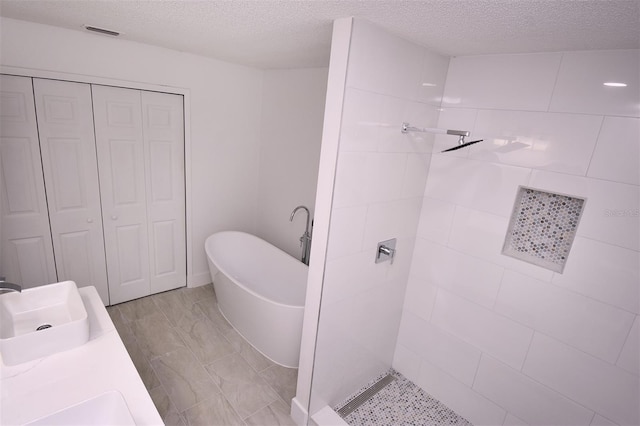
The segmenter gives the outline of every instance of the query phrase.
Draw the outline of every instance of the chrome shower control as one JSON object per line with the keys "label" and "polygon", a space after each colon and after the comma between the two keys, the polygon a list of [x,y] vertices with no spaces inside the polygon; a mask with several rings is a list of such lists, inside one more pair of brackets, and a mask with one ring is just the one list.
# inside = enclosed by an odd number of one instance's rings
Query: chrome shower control
{"label": "chrome shower control", "polygon": [[383,241],[378,243],[376,253],[375,263],[380,263],[389,260],[392,265],[393,263],[396,252],[396,244],[397,240],[394,238],[392,239]]}

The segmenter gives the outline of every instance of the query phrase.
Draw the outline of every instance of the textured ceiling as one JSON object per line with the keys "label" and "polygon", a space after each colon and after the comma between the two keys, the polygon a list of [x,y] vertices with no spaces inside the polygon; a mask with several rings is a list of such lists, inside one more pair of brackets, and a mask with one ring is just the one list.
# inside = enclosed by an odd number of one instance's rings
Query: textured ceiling
{"label": "textured ceiling", "polygon": [[302,0],[294,1],[272,0],[149,1],[97,0],[0,0],[0,15],[7,17],[84,31],[82,25],[87,24],[123,32],[122,38],[261,68],[315,67],[328,65],[332,20],[352,16],[366,19],[394,33],[441,53],[452,56],[461,55],[579,50],[640,48],[640,0],[366,0],[356,1]]}

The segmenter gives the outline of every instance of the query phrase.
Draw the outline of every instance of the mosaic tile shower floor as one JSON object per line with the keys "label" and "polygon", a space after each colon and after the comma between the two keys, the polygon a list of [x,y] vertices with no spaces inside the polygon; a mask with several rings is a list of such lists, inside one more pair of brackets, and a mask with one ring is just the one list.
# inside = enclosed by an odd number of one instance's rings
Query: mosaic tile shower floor
{"label": "mosaic tile shower floor", "polygon": [[428,394],[419,387],[394,370],[378,377],[335,408],[336,411],[383,377],[387,374],[391,374],[397,378],[382,389],[343,419],[351,426],[413,425],[418,426],[444,425],[473,426],[471,423]]}

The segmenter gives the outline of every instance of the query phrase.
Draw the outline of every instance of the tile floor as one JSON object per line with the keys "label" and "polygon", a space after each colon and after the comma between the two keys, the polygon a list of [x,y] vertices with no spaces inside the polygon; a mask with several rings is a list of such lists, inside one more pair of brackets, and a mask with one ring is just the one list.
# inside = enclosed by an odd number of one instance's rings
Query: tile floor
{"label": "tile floor", "polygon": [[393,425],[438,426],[442,425],[473,426],[472,424],[423,390],[398,372],[393,369],[376,378],[343,402],[335,407],[335,412],[389,373],[397,378],[387,385],[352,412],[343,418],[351,426],[380,426]]}
{"label": "tile floor", "polygon": [[169,426],[178,425],[270,426],[295,425],[289,416],[291,399],[295,396],[297,370],[282,367],[273,363],[250,346],[228,323],[218,311],[213,285],[194,288],[183,288],[108,307],[108,311],[165,424]]}

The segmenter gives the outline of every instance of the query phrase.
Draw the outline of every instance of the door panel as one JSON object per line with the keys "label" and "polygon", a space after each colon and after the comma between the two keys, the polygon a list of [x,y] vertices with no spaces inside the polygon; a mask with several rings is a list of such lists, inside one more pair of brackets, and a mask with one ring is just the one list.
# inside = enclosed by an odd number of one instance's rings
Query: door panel
{"label": "door panel", "polygon": [[142,91],[142,97],[145,157],[147,174],[146,178],[148,199],[150,267],[151,274],[150,278],[152,292],[164,291],[186,285],[185,187],[183,105],[183,96],[162,93]]}
{"label": "door panel", "polygon": [[[91,231],[87,230],[72,232],[56,235],[59,240],[60,250],[56,250],[56,260],[60,262],[64,267],[65,274],[72,278],[77,283],[89,283],[93,281],[93,272],[95,269],[94,258],[91,256],[93,243]],[[61,259],[57,258],[61,255]]]}
{"label": "door panel", "polygon": [[147,227],[147,205],[145,186],[145,164],[141,101],[141,91],[94,85],[92,87],[96,133],[96,143],[99,161],[99,173],[102,197],[102,208],[104,220],[104,233],[111,303],[118,303],[151,294],[149,279],[149,239]]}
{"label": "door panel", "polygon": [[55,282],[57,278],[41,164],[41,159],[31,78],[0,75],[0,203],[1,207],[0,228],[0,275],[4,275],[8,281],[21,284],[24,289]]}
{"label": "door panel", "polygon": [[146,242],[143,237],[146,233],[142,225],[117,226],[116,233],[119,251],[120,269],[120,282],[122,286],[135,284],[144,278],[146,274],[147,265],[143,263],[141,253]]}
{"label": "door panel", "polygon": [[174,274],[178,273],[174,247],[180,243],[175,241],[176,230],[175,227],[176,221],[158,221],[153,224],[153,229],[152,233],[154,238],[153,244],[155,257],[154,258],[154,270],[151,275],[158,277],[170,274]]}
{"label": "door panel", "polygon": [[140,194],[144,189],[139,181],[143,175],[140,169],[140,158],[142,154],[140,141],[134,140],[109,140],[109,146],[110,162],[109,167],[109,172],[112,178],[111,186],[112,190],[112,202],[114,207],[121,207],[126,208],[126,205],[134,205],[143,206],[145,202],[145,197]]}
{"label": "door panel", "polygon": [[92,103],[90,84],[41,79],[33,80],[42,155],[42,167],[45,177],[53,242],[56,254],[56,263],[60,280],[74,280],[79,287],[92,285],[96,287],[104,303],[108,305],[109,299],[100,200]]}

